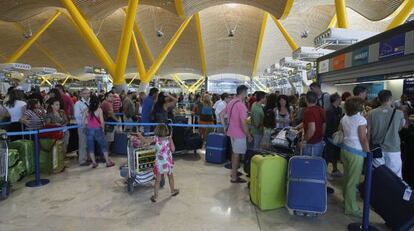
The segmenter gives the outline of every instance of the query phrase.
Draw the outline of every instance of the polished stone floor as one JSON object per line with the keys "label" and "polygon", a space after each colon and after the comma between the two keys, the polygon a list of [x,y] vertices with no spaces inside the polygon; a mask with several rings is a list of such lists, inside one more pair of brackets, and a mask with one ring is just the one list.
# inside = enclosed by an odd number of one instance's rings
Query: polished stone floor
{"label": "polished stone floor", "polygon": [[[73,159],[66,162],[68,166],[65,172],[48,177],[52,183],[40,188],[26,188],[23,183],[30,179],[26,178],[16,187],[8,199],[0,202],[0,230],[37,230],[41,231],[56,230],[114,230],[118,231],[127,230],[160,230],[164,231],[173,230],[204,230],[208,231],[219,230],[255,231],[260,230],[316,230],[320,231],[333,230],[346,230],[347,224],[357,221],[342,214],[340,189],[335,194],[329,196],[328,212],[322,216],[314,218],[290,216],[285,208],[266,212],[261,212],[250,203],[246,184],[235,185],[229,183],[229,171],[219,165],[206,164],[203,160],[205,156],[201,153],[196,157],[190,154],[175,157],[175,174],[176,184],[181,193],[177,197],[171,198],[167,187],[161,191],[159,201],[154,204],[149,199],[152,193],[152,185],[137,187],[132,195],[128,194],[117,167],[105,168],[102,164],[95,170],[88,167],[78,167]],[[375,214],[371,214],[371,220],[381,230],[386,230],[382,224],[382,220]],[[115,158],[118,165],[125,161],[121,156]],[[337,190],[341,180],[331,182]]]}

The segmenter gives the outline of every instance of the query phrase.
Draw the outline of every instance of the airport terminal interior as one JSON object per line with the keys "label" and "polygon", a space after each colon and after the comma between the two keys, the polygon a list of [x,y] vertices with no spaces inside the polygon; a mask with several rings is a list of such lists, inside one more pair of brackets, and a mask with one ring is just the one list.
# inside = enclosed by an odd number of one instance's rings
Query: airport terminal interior
{"label": "airport terminal interior", "polygon": [[178,230],[298,231],[343,230],[414,231],[414,69],[414,0],[1,0],[0,9],[0,230],[86,230]]}

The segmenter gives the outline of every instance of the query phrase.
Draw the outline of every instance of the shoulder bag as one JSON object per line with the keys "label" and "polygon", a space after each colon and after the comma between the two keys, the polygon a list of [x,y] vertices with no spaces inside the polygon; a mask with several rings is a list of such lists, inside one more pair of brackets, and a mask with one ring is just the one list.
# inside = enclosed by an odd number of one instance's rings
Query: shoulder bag
{"label": "shoulder bag", "polygon": [[374,144],[370,143],[370,151],[373,155],[373,158],[382,158],[383,156],[381,145],[383,145],[385,141],[386,136],[388,132],[394,117],[396,110],[397,109],[394,109],[392,115],[388,124],[386,132],[382,141],[380,144]]}

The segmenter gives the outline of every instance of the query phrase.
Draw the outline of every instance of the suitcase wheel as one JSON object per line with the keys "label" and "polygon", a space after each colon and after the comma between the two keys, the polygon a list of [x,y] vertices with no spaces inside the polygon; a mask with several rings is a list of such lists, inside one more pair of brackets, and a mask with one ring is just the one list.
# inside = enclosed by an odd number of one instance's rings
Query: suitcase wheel
{"label": "suitcase wheel", "polygon": [[132,194],[134,190],[134,179],[130,178],[128,178],[127,181],[127,189],[128,193]]}

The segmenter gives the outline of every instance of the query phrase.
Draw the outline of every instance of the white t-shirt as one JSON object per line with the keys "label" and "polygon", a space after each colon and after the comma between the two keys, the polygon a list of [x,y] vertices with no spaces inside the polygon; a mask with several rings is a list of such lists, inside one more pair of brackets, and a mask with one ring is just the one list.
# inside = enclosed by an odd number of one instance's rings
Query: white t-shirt
{"label": "white t-shirt", "polygon": [[217,123],[220,123],[221,122],[220,118],[220,114],[226,107],[227,103],[224,101],[220,100],[216,102],[213,107],[215,109],[215,113],[217,121]]}
{"label": "white t-shirt", "polygon": [[7,106],[5,106],[9,113],[11,118],[11,122],[18,122],[21,118],[23,114],[23,110],[26,105],[26,102],[20,100],[16,100],[15,103],[14,107],[11,108]]}
{"label": "white t-shirt", "polygon": [[345,115],[341,120],[341,124],[343,129],[344,135],[344,144],[350,147],[360,150],[362,150],[362,148],[361,144],[359,140],[358,131],[358,127],[363,125],[367,125],[367,121],[363,116],[358,113],[352,116],[349,116]]}

